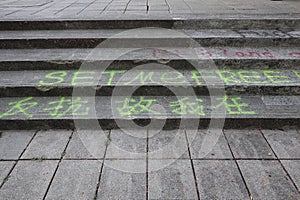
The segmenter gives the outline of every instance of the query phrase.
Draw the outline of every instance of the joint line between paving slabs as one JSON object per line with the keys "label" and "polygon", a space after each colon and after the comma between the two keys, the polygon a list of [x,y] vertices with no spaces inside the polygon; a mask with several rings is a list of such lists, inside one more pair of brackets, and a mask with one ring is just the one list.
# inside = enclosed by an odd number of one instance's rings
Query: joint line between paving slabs
{"label": "joint line between paving slabs", "polygon": [[[37,130],[32,137],[22,152],[19,156],[17,160],[16,160],[14,164],[10,170],[7,176],[8,177],[9,177],[16,166],[18,162],[27,149],[30,144],[33,140],[39,131],[40,130]],[[0,190],[2,188],[6,181],[3,180],[0,186]]]}
{"label": "joint line between paving slabs", "polygon": [[147,0],[146,4],[147,10],[146,14],[147,13],[148,15],[149,11],[149,0]]}
{"label": "joint line between paving slabs", "polygon": [[[96,200],[97,199],[100,187],[100,183],[103,171],[105,159],[106,159],[106,155],[108,147],[108,143],[106,141],[106,144],[103,158],[102,163],[100,169],[99,176],[97,182],[95,194],[93,200]],[[112,131],[110,130],[107,137],[109,137],[106,139],[110,140],[111,134]]]}
{"label": "joint line between paving slabs", "polygon": [[150,199],[149,198],[149,130],[147,127],[146,138],[146,200]]}
{"label": "joint line between paving slabs", "polygon": [[165,2],[168,7],[168,11],[171,15],[171,9],[169,3],[168,4],[167,0],[165,0]]}
{"label": "joint line between paving slabs", "polygon": [[186,130],[184,130],[185,138],[186,139],[188,152],[191,165],[194,178],[195,188],[196,186],[196,191],[198,199],[199,200],[200,200],[200,194],[198,185],[196,175],[194,166],[193,161],[191,155],[190,146],[187,135]]}
{"label": "joint line between paving slabs", "polygon": [[88,8],[90,6],[96,2],[98,0],[95,0],[90,3],[85,7],[75,14],[78,15]]}
{"label": "joint line between paving slabs", "polygon": [[61,162],[62,162],[63,158],[65,155],[65,153],[70,142],[73,136],[74,132],[73,130],[71,134],[72,135],[70,135],[67,143],[60,158],[55,170],[53,175],[48,186],[44,196],[43,199],[44,200],[45,200],[46,197],[48,193],[54,179],[59,167]]}
{"label": "joint line between paving slabs", "polygon": [[57,12],[54,13],[54,15],[58,15],[56,14],[60,13],[71,6],[77,3],[79,0],[77,0],[75,1],[62,9],[57,11]]}
{"label": "joint line between paving slabs", "polygon": [[4,15],[7,16],[8,16],[12,14],[16,13],[25,9],[25,7],[20,9],[19,9],[6,14]]}
{"label": "joint line between paving slabs", "polygon": [[185,3],[183,4],[186,4],[188,8],[189,8],[192,13],[193,13],[193,11],[190,5],[184,0],[181,0]]}
{"label": "joint line between paving slabs", "polygon": [[111,0],[103,9],[99,14],[102,14],[108,7],[114,0]]}
{"label": "joint line between paving slabs", "polygon": [[266,142],[267,143],[269,147],[272,151],[274,155],[277,159],[284,171],[292,183],[294,187],[295,187],[297,191],[300,191],[296,184],[295,183],[286,169],[279,158],[278,157],[277,155],[271,146],[269,142],[261,130],[260,128],[259,131]]}
{"label": "joint line between paving slabs", "polygon": [[34,15],[45,10],[49,8],[53,5],[55,4],[55,2],[51,2],[53,3],[51,4],[46,7],[36,11],[30,14],[30,15]]}
{"label": "joint line between paving slabs", "polygon": [[129,0],[127,4],[126,5],[125,10],[124,8],[123,14],[125,14],[125,12],[126,12],[129,5],[132,0]]}
{"label": "joint line between paving slabs", "polygon": [[241,176],[243,182],[245,186],[248,193],[249,197],[251,200],[253,199],[251,194],[250,189],[249,189],[245,179],[239,166],[237,160],[234,155],[234,154],[230,145],[227,137],[224,131],[224,129],[222,129],[222,133],[224,136],[230,151],[232,156],[234,159],[234,161]]}

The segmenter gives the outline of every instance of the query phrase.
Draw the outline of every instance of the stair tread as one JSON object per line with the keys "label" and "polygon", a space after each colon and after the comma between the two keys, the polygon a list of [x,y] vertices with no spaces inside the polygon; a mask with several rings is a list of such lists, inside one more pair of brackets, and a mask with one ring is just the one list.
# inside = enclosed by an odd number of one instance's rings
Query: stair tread
{"label": "stair tread", "polygon": [[174,30],[170,32],[175,34],[174,35],[158,34],[157,29],[149,28],[148,27],[147,32],[143,31],[143,35],[135,36],[131,34],[135,32],[139,34],[139,30],[144,30],[146,29],[138,29],[134,31],[130,29],[89,29],[67,30],[33,30],[11,31],[0,31],[0,40],[19,40],[48,39],[103,39],[112,38],[116,34],[118,34],[116,38],[158,38],[185,38],[189,37],[194,38],[256,38],[300,38],[300,31],[286,31],[288,32],[277,30],[241,30],[219,29],[186,30]]}
{"label": "stair tread", "polygon": [[[96,52],[96,50],[90,49],[0,49],[0,62],[7,61],[38,61],[67,60],[72,61],[93,60],[97,61],[106,60],[153,60],[164,59],[181,60],[185,59],[210,60],[215,59],[238,60],[252,59],[253,60],[275,60],[279,59],[288,60],[300,60],[300,48],[292,47],[291,48],[285,47],[268,47],[254,48],[232,47],[227,47],[195,48],[193,51],[189,48],[172,48],[156,47],[156,49],[144,49],[138,52],[136,48],[105,48],[97,49],[97,54],[91,57],[92,52]],[[128,56],[123,54],[131,52]],[[167,50],[172,53],[166,53],[165,50]],[[196,51],[198,55],[194,55]],[[193,54],[189,53],[192,51]],[[223,51],[226,50],[226,53]],[[173,55],[169,54],[173,53]]]}
{"label": "stair tread", "polygon": [[214,86],[242,86],[246,87],[253,86],[259,86],[282,87],[287,86],[300,87],[300,70],[265,69],[239,70],[235,69],[215,70],[211,69],[195,70],[182,70],[160,69],[155,69],[155,64],[153,69],[116,70],[107,70],[103,72],[95,70],[49,70],[17,71],[1,71],[0,88],[15,87],[20,87],[24,88],[29,87],[34,87],[47,86],[64,88],[62,87],[85,86],[138,86],[155,86],[159,85],[172,86],[180,86],[185,87],[189,86],[196,87],[209,85]]}
{"label": "stair tread", "polygon": [[[165,110],[163,112],[161,107],[157,108],[150,107],[151,119],[161,119],[165,118],[172,119],[188,118],[186,119],[209,118],[221,118],[225,117],[225,111],[224,102],[225,97],[211,98],[215,99],[217,108],[213,109],[209,104],[211,97],[205,96],[196,97],[202,101],[196,105],[200,105],[195,110],[187,109],[185,114],[184,109],[180,110],[180,105],[174,103],[181,99],[183,107],[191,105],[195,107],[195,98],[188,96],[180,96],[176,97],[166,96],[142,96],[132,97],[136,103],[129,103],[129,106],[124,108],[126,104],[126,97],[114,96],[116,97],[102,96],[94,97],[74,97],[74,104],[82,106],[72,112],[70,109],[70,103],[72,97],[34,97],[12,98],[0,98],[0,120],[11,120],[60,119],[150,119],[148,112],[140,107],[131,108],[140,102],[151,101],[150,105],[159,104],[163,106]],[[300,100],[299,96],[226,96],[227,105],[231,105],[230,109],[227,109],[226,119],[253,119],[257,118],[268,119],[291,119],[300,117]],[[23,102],[23,108],[28,108],[22,111],[16,109],[12,109],[16,102]],[[63,102],[56,112],[55,108],[63,99]],[[95,108],[96,112],[95,116],[91,111]],[[111,108],[116,108],[113,116]],[[95,99],[95,107],[91,104]],[[204,106],[200,113],[200,106]],[[234,102],[238,103],[239,109]],[[211,115],[211,110],[215,113]]]}

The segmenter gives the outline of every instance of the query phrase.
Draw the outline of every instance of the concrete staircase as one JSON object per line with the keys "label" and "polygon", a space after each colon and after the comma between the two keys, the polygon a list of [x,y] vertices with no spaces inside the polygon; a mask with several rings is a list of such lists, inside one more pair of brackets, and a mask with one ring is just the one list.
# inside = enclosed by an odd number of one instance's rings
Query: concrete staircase
{"label": "concrete staircase", "polygon": [[[120,123],[130,126],[132,120],[137,124],[145,126],[150,123],[150,119],[156,121],[166,120],[165,128],[178,128],[181,121],[185,121],[184,125],[188,128],[190,123],[197,123],[202,127],[207,127],[212,120],[225,120],[224,127],[231,128],[252,126],[270,128],[279,128],[286,125],[300,125],[300,47],[300,19],[291,17],[275,18],[234,18],[214,19],[210,18],[166,19],[87,20],[27,21],[0,21],[0,34],[0,125],[0,129],[67,128],[75,128],[74,119],[84,122],[88,129],[96,119],[103,129],[117,128],[116,118]],[[136,36],[119,34],[139,27],[157,27],[174,30],[180,33],[174,37],[167,35],[156,35],[157,29],[151,28]],[[187,44],[192,41],[199,42],[199,48],[194,49],[196,54],[191,53],[191,48]],[[94,55],[92,50],[100,44],[101,54]],[[132,97],[126,96],[133,88],[136,89]],[[162,64],[171,67],[162,69]],[[132,69],[143,64],[143,68]],[[121,54],[128,51],[132,52],[122,56]],[[192,88],[196,97],[189,92]],[[167,52],[164,48],[169,48],[172,52]],[[103,71],[106,65],[110,66]],[[177,91],[176,96],[173,91]]]}

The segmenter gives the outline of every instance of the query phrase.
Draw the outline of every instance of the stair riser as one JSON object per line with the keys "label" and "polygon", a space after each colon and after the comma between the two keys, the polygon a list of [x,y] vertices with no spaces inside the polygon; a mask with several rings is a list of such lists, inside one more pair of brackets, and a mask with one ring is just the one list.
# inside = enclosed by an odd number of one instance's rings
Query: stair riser
{"label": "stair riser", "polygon": [[[54,48],[94,48],[101,44],[107,38],[97,39],[92,38],[90,39],[42,39],[6,40],[0,40],[0,49],[19,49]],[[217,38],[213,39],[207,38],[203,39],[195,38],[190,38],[199,43],[199,46],[206,47],[211,47],[215,46],[218,47],[222,46],[227,47],[263,47],[267,46],[282,47],[299,47],[300,42],[300,38],[240,38]],[[164,47],[174,47],[176,42],[177,47],[183,46],[187,46],[186,42],[179,39],[174,39],[174,44],[170,43],[171,39],[165,40],[159,39],[108,39],[112,42],[120,43],[122,47],[122,40],[131,43],[130,48],[140,48],[139,44],[134,45],[138,40],[142,40],[146,44],[148,44],[147,48],[156,47],[157,42],[160,46],[164,45]],[[116,44],[117,45],[112,44],[109,48],[120,48],[120,45]]]}
{"label": "stair riser", "polygon": [[[210,86],[209,90],[207,87],[192,86],[191,88],[194,90],[195,94],[199,96],[204,95],[210,95],[209,91],[212,90],[217,91],[221,94],[225,92],[228,95],[296,95],[300,94],[300,86],[226,86],[223,88],[219,88]],[[35,97],[44,96],[44,97],[51,96],[72,96],[73,92],[73,87],[54,87],[50,89],[46,88],[47,91],[33,87],[15,87],[11,88],[5,87],[6,88],[0,87],[0,97],[18,97],[31,96]],[[163,95],[168,96],[172,96],[176,95],[171,91],[176,91],[178,96],[178,94],[185,95],[186,87],[166,86],[168,87],[158,86],[142,86],[140,87],[135,87],[136,89],[133,95],[136,96],[158,96]],[[96,90],[90,87],[77,88],[77,92],[82,89],[82,93],[84,97],[85,91],[89,91],[97,96],[112,96],[115,87],[110,87],[106,86]],[[130,91],[134,88],[131,86],[119,86],[118,88],[124,91]]]}
{"label": "stair riser", "polygon": [[[275,60],[257,59],[254,60],[250,59],[233,59],[229,60],[219,59],[213,59],[214,64],[213,68],[224,69],[288,69],[294,69],[298,70],[300,65],[300,60],[290,59],[279,59]],[[71,60],[62,60],[54,61],[48,60],[50,61],[0,61],[0,71],[10,71],[33,70],[76,70],[81,68],[84,62]],[[130,60],[126,61],[109,61],[111,63],[107,69],[116,70],[129,70],[141,65],[149,63],[161,63],[161,61],[154,60],[146,61],[132,61]],[[162,63],[175,69],[195,69],[192,64],[185,60],[174,60],[172,61]],[[89,67],[85,67],[84,69],[89,70],[89,69],[94,70],[101,69],[101,63],[97,62],[90,62]]]}
{"label": "stair riser", "polygon": [[[98,120],[99,125],[95,127],[91,127],[90,124],[95,122],[95,120],[90,121],[86,120],[82,121],[87,125],[78,127],[74,124],[74,120],[57,120],[53,119],[51,120],[0,120],[0,130],[25,130],[40,129],[44,130],[53,129],[85,129],[89,130],[93,129],[100,130],[106,130],[117,129],[122,128],[123,130],[133,128],[131,127],[119,127],[118,124],[129,124],[133,121],[121,120],[118,120],[117,124],[115,120],[109,119]],[[293,119],[262,119],[264,118],[248,119],[226,119],[223,127],[214,127],[210,126],[210,120],[206,119],[201,119],[198,128],[201,129],[212,128],[237,129],[250,128],[272,129],[281,129],[288,126],[300,128],[300,119],[297,118]],[[175,129],[182,128],[190,129],[191,127],[196,128],[195,124],[200,119],[193,120],[189,119],[184,122],[180,120],[168,119],[165,124],[163,128],[165,130],[171,130]],[[149,124],[150,120],[144,119],[138,119],[134,121],[138,125],[143,127]]]}
{"label": "stair riser", "polygon": [[150,27],[154,27],[182,29],[272,29],[291,30],[300,28],[300,22],[299,18],[273,19],[237,19],[231,18],[233,19],[172,19],[152,20],[148,19],[142,20],[84,20],[67,20],[53,21],[49,20],[39,21],[0,21],[0,30],[34,30],[67,29],[108,29],[115,28],[120,29],[131,28]]}

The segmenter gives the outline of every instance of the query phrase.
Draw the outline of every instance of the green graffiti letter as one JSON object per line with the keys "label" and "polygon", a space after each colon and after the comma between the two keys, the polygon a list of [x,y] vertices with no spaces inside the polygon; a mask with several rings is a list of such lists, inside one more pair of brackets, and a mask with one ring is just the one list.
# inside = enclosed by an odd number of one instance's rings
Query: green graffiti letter
{"label": "green graffiti letter", "polygon": [[153,83],[154,81],[152,79],[154,72],[147,72],[146,76],[144,71],[142,71],[137,74],[139,75],[137,75],[130,81],[125,83],[125,85],[128,85],[134,83],[139,83],[144,85],[147,82],[145,81],[149,81]]}
{"label": "green graffiti letter", "polygon": [[202,85],[201,79],[204,83],[205,81],[207,82],[208,80],[211,81],[211,79],[215,79],[213,80],[218,81],[216,74],[216,72],[212,70],[205,70],[198,72],[200,71],[193,70],[192,72],[191,70],[192,78],[197,82],[195,83],[199,86]]}
{"label": "green graffiti letter", "polygon": [[185,97],[178,100],[179,101],[170,102],[170,107],[176,107],[171,111],[174,113],[181,115],[191,114],[195,114],[201,116],[205,116],[204,107],[200,104],[204,101],[202,99],[198,98],[194,100],[191,101],[188,97]]}
{"label": "green graffiti letter", "polygon": [[188,82],[184,79],[184,75],[181,73],[177,71],[172,71],[168,72],[164,72],[161,76],[161,80],[162,84],[166,83],[170,83],[177,84],[187,83]]}
{"label": "green graffiti letter", "polygon": [[201,76],[199,72],[195,70],[192,70],[191,72],[192,78],[197,82],[195,83],[199,86],[202,85]]}
{"label": "green graffiti letter", "polygon": [[230,97],[226,95],[222,98],[218,98],[216,99],[222,101],[217,105],[213,107],[216,109],[217,109],[221,107],[221,106],[225,106],[226,109],[229,114],[234,115],[252,115],[257,113],[254,111],[246,111],[242,109],[245,108],[246,108],[250,105],[245,103],[240,103],[241,97]]}
{"label": "green graffiti letter", "polygon": [[240,70],[239,69],[238,74],[241,80],[245,83],[260,84],[265,83],[267,82],[262,80],[261,81],[262,77],[259,73],[259,72],[252,70]]}
{"label": "green graffiti letter", "polygon": [[296,76],[300,79],[300,72],[295,70],[293,71]]}
{"label": "green graffiti letter", "polygon": [[44,86],[49,86],[61,83],[64,81],[64,77],[68,74],[67,73],[66,71],[55,71],[57,72],[52,72],[45,75],[45,78],[50,79],[55,79],[51,82],[45,82],[44,80],[40,80],[39,83],[39,85]]}
{"label": "green graffiti letter", "polygon": [[280,75],[280,71],[270,70],[263,70],[263,73],[271,82],[276,84],[277,83],[289,83],[290,81],[288,76],[286,76]]}
{"label": "green graffiti letter", "polygon": [[221,70],[217,71],[217,72],[220,77],[224,82],[226,84],[236,83],[240,83],[240,82],[237,78],[236,72],[235,74],[234,72],[227,70]]}
{"label": "green graffiti letter", "polygon": [[[52,101],[47,104],[53,107],[42,109],[45,111],[49,111],[49,113],[52,117],[56,117],[56,118],[65,116],[68,114],[70,114],[74,116],[83,116],[88,115],[90,109],[89,107],[85,107],[82,105],[86,104],[84,105],[88,104],[88,101],[83,101],[82,102],[81,97],[77,97],[74,101],[70,98],[61,97],[58,101]],[[82,111],[80,110],[85,109]]]}
{"label": "green graffiti letter", "polygon": [[125,70],[110,70],[102,72],[102,74],[109,74],[109,78],[107,84],[108,85],[110,86],[112,83],[114,77],[117,73],[121,73],[119,74],[124,73],[127,71]]}
{"label": "green graffiti letter", "polygon": [[124,100],[120,101],[116,101],[116,103],[121,103],[122,105],[122,107],[117,107],[117,109],[120,115],[123,116],[127,116],[140,114],[144,112],[148,112],[154,114],[160,114],[160,113],[154,110],[151,110],[151,107],[156,100],[154,99],[145,99],[145,97],[141,96],[136,98],[138,98],[139,99],[131,98],[125,98]]}
{"label": "green graffiti letter", "polygon": [[6,112],[0,115],[0,119],[1,118],[9,116],[13,116],[18,114],[21,113],[25,116],[29,118],[33,117],[32,116],[32,114],[28,114],[27,111],[28,110],[33,107],[39,104],[36,102],[28,102],[30,101],[34,98],[32,97],[28,97],[28,98],[15,102],[10,102],[8,105],[12,107]]}
{"label": "green graffiti letter", "polygon": [[[81,85],[91,85],[96,84],[96,79],[93,83],[93,81],[89,82],[83,82],[82,80],[88,79],[91,80],[91,79],[93,80],[96,78],[93,76],[79,76],[82,75],[93,75],[97,72],[93,71],[76,71],[78,72],[74,72],[73,77],[71,82],[72,86]],[[77,80],[81,80],[79,81],[77,83]]]}

